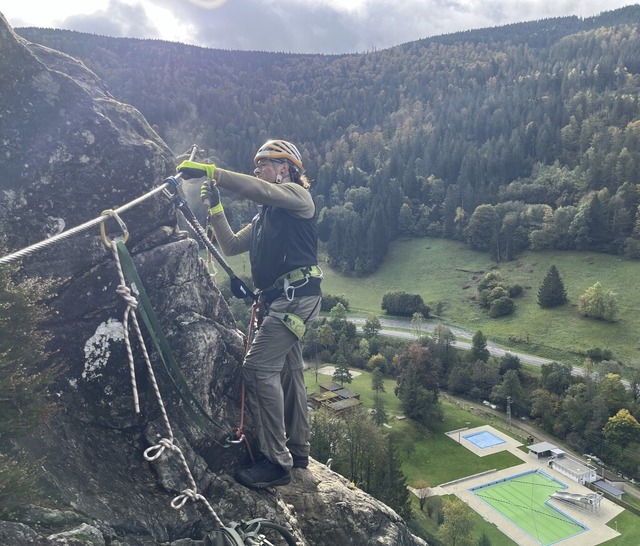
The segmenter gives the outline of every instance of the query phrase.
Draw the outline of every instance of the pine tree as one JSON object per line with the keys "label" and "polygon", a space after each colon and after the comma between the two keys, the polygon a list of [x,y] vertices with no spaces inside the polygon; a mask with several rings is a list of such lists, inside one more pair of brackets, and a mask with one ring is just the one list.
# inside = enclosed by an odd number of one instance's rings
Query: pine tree
{"label": "pine tree", "polygon": [[383,475],[383,485],[379,494],[378,498],[397,512],[402,517],[406,519],[411,519],[412,515],[410,498],[405,477],[401,469],[401,463],[397,455],[392,437],[388,436],[387,439],[386,449],[387,453],[386,468],[380,468]]}
{"label": "pine tree", "polygon": [[373,371],[371,377],[372,390],[376,391],[375,392],[377,396],[380,392],[385,392],[384,379],[382,373],[377,366]]}
{"label": "pine tree", "polygon": [[374,404],[373,409],[374,411],[373,415],[373,419],[376,425],[380,426],[388,421],[388,416],[386,412],[382,398],[377,393],[374,397]]}
{"label": "pine tree", "polygon": [[[40,479],[40,465],[23,457],[14,440],[29,433],[53,417],[56,408],[47,395],[47,388],[64,370],[48,361],[49,355],[45,348],[51,334],[44,327],[48,314],[47,309],[43,302],[46,295],[51,288],[51,282],[35,277],[16,283],[11,278],[13,270],[2,268],[0,274],[0,443],[3,447],[0,459],[0,506],[3,511],[10,511],[28,502],[39,489],[37,483]],[[5,248],[0,244],[0,253],[4,254]]]}
{"label": "pine tree", "polygon": [[563,282],[558,270],[554,264],[549,269],[538,291],[538,305],[543,308],[550,308],[562,305],[567,302],[566,290]]}
{"label": "pine tree", "polygon": [[336,360],[335,370],[332,377],[333,381],[344,385],[344,383],[352,383],[352,376],[350,372],[348,363],[346,359],[343,354],[339,354]]}
{"label": "pine tree", "polygon": [[473,362],[480,360],[480,361],[487,362],[489,358],[490,353],[487,347],[487,339],[482,332],[483,331],[478,330],[474,335],[472,339],[472,346],[469,354],[470,356],[470,360]]}

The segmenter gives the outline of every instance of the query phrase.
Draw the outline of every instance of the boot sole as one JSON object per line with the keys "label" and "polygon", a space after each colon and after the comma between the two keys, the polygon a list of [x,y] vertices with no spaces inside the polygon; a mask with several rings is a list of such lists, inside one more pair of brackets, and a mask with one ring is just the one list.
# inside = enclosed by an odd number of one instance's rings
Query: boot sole
{"label": "boot sole", "polygon": [[262,489],[277,486],[288,485],[291,481],[291,474],[287,475],[272,481],[264,482],[252,482],[248,480],[243,479],[243,476],[240,474],[236,476],[236,480],[243,485],[247,487],[252,488]]}

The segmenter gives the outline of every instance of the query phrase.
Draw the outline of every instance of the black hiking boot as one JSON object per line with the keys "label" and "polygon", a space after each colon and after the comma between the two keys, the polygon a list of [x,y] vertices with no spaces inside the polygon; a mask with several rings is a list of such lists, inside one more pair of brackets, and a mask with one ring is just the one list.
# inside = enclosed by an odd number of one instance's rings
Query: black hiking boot
{"label": "black hiking boot", "polygon": [[267,488],[275,486],[287,485],[291,480],[291,474],[289,470],[277,464],[273,463],[266,459],[264,459],[251,467],[240,471],[235,476],[236,480],[243,485],[252,488]]}
{"label": "black hiking boot", "polygon": [[308,467],[309,463],[309,457],[307,456],[303,456],[292,454],[293,462],[293,468],[298,468],[305,469]]}

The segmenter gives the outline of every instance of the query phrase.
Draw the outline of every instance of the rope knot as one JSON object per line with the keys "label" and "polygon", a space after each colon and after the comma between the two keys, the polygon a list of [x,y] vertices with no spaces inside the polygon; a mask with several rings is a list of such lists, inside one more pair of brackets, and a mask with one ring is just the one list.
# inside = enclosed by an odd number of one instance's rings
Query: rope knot
{"label": "rope knot", "polygon": [[119,284],[116,289],[116,293],[118,293],[125,301],[129,307],[134,310],[137,309],[138,303],[137,299],[133,296],[130,287],[124,284]]}
{"label": "rope knot", "polygon": [[171,503],[171,507],[177,510],[182,508],[186,503],[189,499],[194,502],[199,501],[206,501],[205,497],[204,497],[196,491],[189,488],[187,488],[182,491],[180,495],[176,496]]}
{"label": "rope knot", "polygon": [[162,438],[157,444],[148,448],[144,452],[144,456],[147,461],[151,462],[156,460],[160,458],[166,448],[172,451],[179,451],[179,448],[174,444],[172,439]]}

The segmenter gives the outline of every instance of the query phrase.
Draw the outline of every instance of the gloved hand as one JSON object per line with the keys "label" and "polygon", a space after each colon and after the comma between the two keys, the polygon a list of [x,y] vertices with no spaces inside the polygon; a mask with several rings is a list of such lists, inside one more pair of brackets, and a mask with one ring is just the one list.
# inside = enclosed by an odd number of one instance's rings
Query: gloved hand
{"label": "gloved hand", "polygon": [[208,180],[202,183],[200,194],[201,199],[205,205],[207,205],[211,208],[213,208],[220,204],[220,193],[216,185]]}
{"label": "gloved hand", "polygon": [[214,164],[207,164],[195,162],[189,160],[185,160],[177,167],[177,171],[182,174],[184,179],[200,178],[206,176],[208,180],[212,180],[213,178],[216,167]]}
{"label": "gloved hand", "polygon": [[205,205],[209,207],[209,214],[211,215],[219,213],[223,211],[223,208],[221,202],[220,193],[216,185],[208,180],[202,183],[200,194],[201,199]]}

